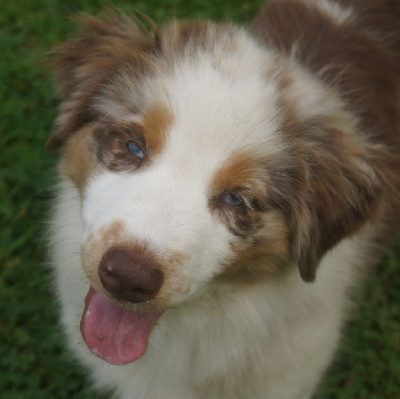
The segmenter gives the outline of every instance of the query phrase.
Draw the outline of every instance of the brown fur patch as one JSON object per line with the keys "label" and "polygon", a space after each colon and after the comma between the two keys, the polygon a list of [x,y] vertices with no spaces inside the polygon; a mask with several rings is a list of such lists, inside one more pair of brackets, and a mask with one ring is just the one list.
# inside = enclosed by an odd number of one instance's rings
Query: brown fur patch
{"label": "brown fur patch", "polygon": [[154,156],[159,155],[162,151],[164,147],[166,142],[168,129],[169,129],[173,122],[173,116],[170,110],[166,106],[159,104],[154,106],[147,110],[144,116],[143,125],[143,133],[148,147],[153,157]]}
{"label": "brown fur patch", "polygon": [[222,274],[217,278],[226,281],[233,281],[237,280],[241,283],[256,282],[265,276],[278,272],[287,263],[290,258],[291,251],[290,251],[288,227],[285,218],[280,212],[271,211],[266,213],[262,217],[262,227],[258,229],[256,233],[247,237],[246,240],[239,240],[232,242],[232,248],[235,255],[231,262],[227,265]]}
{"label": "brown fur patch", "polygon": [[152,35],[145,33],[132,21],[127,18],[117,18],[114,14],[112,23],[104,22],[93,17],[81,18],[80,22],[88,29],[78,39],[64,44],[55,49],[56,56],[53,62],[63,101],[55,127],[47,143],[47,148],[51,151],[58,149],[63,144],[68,136],[78,130],[80,126],[96,119],[97,115],[90,106],[91,102],[95,95],[123,64],[129,64],[132,79],[137,79],[139,75],[147,73],[151,70],[150,65],[155,54],[158,50],[157,34]]}
{"label": "brown fur patch", "polygon": [[284,207],[292,233],[294,256],[298,261],[302,277],[309,282],[315,278],[316,267],[323,255],[345,237],[357,232],[366,221],[373,221],[380,212],[382,191],[386,186],[389,198],[391,189],[387,187],[382,173],[387,169],[381,162],[390,159],[390,154],[384,152],[380,146],[375,146],[361,139],[357,140],[352,129],[345,121],[340,122],[340,116],[299,120],[289,101],[281,104],[286,116],[282,118],[281,133],[288,139],[291,163],[287,165],[287,171],[278,175],[271,174],[274,181],[273,187],[279,187],[277,199]]}
{"label": "brown fur patch", "polygon": [[[211,185],[213,193],[219,194],[236,190],[238,188],[244,188],[249,185],[253,184],[257,187],[258,185],[256,181],[260,176],[259,175],[260,163],[250,153],[234,153],[224,163],[214,177]],[[261,187],[257,188],[261,190]]]}
{"label": "brown fur patch", "polygon": [[[342,111],[333,110],[330,117],[315,118],[311,120],[301,120],[296,113],[295,104],[289,100],[291,80],[288,76],[281,77],[281,96],[282,122],[281,131],[288,141],[291,161],[284,173],[276,176],[275,187],[280,187],[279,201],[284,204],[293,235],[292,240],[296,249],[302,275],[305,280],[314,280],[316,266],[323,255],[344,237],[353,234],[367,221],[374,221],[386,206],[392,207],[397,201],[395,192],[400,186],[396,175],[400,170],[399,152],[400,148],[399,88],[400,42],[400,3],[392,0],[351,2],[352,17],[342,25],[313,6],[292,0],[270,1],[251,26],[254,35],[265,45],[293,58],[326,84],[334,88],[344,101],[347,110],[358,118],[357,126],[350,127]],[[387,215],[386,223],[395,226],[399,218]],[[285,182],[284,175],[292,176],[292,184]],[[338,4],[349,5],[346,1],[338,0]]]}
{"label": "brown fur patch", "polygon": [[[138,123],[134,122],[110,123],[107,122],[98,124],[94,131],[94,136],[96,144],[96,153],[98,162],[114,172],[129,171],[133,171],[149,161],[149,151],[144,136],[143,128]],[[144,154],[144,160],[140,159],[129,152],[128,145],[130,141],[140,146]]]}
{"label": "brown fur patch", "polygon": [[[381,142],[400,147],[399,89],[400,85],[399,67],[400,63],[400,2],[391,0],[376,1],[372,0],[351,2],[352,14],[351,22],[344,24],[336,24],[316,7],[308,6],[304,3],[293,0],[270,1],[253,23],[251,29],[253,33],[261,42],[285,54],[290,55],[295,46],[295,59],[329,85],[335,87],[346,100],[348,109],[360,117],[361,132],[368,132]],[[340,1],[345,6],[349,4],[345,1]]]}
{"label": "brown fur patch", "polygon": [[81,191],[88,179],[94,172],[95,164],[92,152],[93,141],[91,137],[91,132],[94,128],[94,124],[89,124],[78,130],[68,141],[65,147],[64,154],[60,167],[60,172],[72,180],[76,184],[77,188]]}

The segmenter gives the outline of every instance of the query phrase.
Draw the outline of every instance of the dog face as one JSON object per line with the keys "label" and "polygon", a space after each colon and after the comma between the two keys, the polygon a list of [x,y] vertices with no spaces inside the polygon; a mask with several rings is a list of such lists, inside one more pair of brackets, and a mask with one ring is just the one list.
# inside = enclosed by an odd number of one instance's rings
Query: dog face
{"label": "dog face", "polygon": [[336,95],[287,59],[261,47],[244,31],[230,25],[171,23],[162,32],[142,33],[128,21],[106,24],[90,18],[86,23],[93,30],[79,39],[60,47],[56,65],[63,101],[55,129],[48,143],[50,150],[65,146],[61,172],[74,181],[81,194],[83,223],[82,252],[83,266],[93,288],[140,311],[159,312],[175,306],[200,293],[213,281],[254,281],[279,273],[296,263],[304,280],[313,281],[317,264],[324,253],[345,236],[354,232],[377,212],[376,201],[380,191],[381,179],[373,172],[372,163],[379,151],[356,137],[357,122],[346,113]]}

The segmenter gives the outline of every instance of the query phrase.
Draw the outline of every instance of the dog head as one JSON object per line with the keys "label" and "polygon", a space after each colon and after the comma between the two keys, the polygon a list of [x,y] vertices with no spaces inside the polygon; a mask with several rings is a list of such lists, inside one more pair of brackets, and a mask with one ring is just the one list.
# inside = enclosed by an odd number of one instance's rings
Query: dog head
{"label": "dog head", "polygon": [[[336,94],[286,58],[262,47],[242,29],[226,24],[172,22],[161,31],[143,32],[127,19],[107,23],[88,18],[85,23],[90,29],[76,40],[60,46],[55,63],[63,103],[55,128],[48,142],[49,150],[64,148],[61,172],[75,183],[81,195],[83,224],[82,257],[84,267],[92,288],[87,298],[87,309],[112,307],[97,291],[136,311],[153,315],[181,304],[204,290],[207,285],[218,280],[257,281],[297,263],[303,280],[313,281],[320,258],[344,237],[353,233],[376,213],[381,180],[372,166],[379,151],[356,136],[357,123],[344,109]],[[147,318],[144,329],[148,330],[154,321]],[[87,320],[82,327],[87,340],[87,324]]]}

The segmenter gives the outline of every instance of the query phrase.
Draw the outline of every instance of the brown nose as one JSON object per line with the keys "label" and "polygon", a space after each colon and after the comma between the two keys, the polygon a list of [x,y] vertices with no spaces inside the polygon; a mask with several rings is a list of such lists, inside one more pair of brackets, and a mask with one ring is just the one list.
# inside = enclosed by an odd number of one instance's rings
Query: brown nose
{"label": "brown nose", "polygon": [[136,303],[147,301],[154,298],[157,294],[162,285],[164,276],[163,273],[157,264],[149,255],[145,254],[139,250],[121,249],[112,248],[105,253],[100,262],[98,273],[103,286],[114,296],[120,300]]}

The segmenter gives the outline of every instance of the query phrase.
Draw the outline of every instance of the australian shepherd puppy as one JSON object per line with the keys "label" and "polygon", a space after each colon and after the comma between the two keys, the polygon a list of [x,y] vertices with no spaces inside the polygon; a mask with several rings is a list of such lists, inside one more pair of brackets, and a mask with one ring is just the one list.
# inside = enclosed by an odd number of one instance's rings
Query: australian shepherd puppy
{"label": "australian shepherd puppy", "polygon": [[357,287],[371,265],[395,235],[399,220],[400,79],[400,2],[393,0],[274,0],[269,2],[248,30],[226,23],[172,21],[160,30],[153,26],[147,33],[133,18],[112,16],[109,22],[85,18],[86,28],[77,39],[58,47],[55,68],[62,99],[60,112],[47,146],[51,150],[62,149],[57,203],[51,229],[52,253],[63,324],[73,351],[90,370],[95,387],[114,389],[118,397],[126,399],[310,399],[332,360]]}

